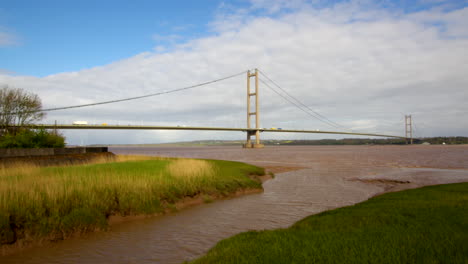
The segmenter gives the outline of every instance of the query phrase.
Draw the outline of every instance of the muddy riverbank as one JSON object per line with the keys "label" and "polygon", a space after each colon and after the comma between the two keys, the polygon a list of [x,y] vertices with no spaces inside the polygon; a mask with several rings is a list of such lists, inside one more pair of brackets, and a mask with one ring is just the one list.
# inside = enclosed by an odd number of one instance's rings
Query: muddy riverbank
{"label": "muddy riverbank", "polygon": [[107,230],[109,222],[115,222],[115,216],[159,215],[193,205],[243,194],[262,191],[262,180],[266,180],[265,169],[239,162],[176,158],[156,158],[141,156],[131,156],[119,155],[111,160],[98,160],[84,166],[38,167],[27,165],[0,169],[0,255],[6,255],[14,251],[46,242],[64,240],[86,233],[101,230]]}
{"label": "muddy riverbank", "polygon": [[101,232],[35,249],[27,250],[22,253],[0,258],[1,263],[177,263],[192,259],[203,254],[217,242],[222,239],[247,230],[259,230],[286,227],[311,214],[338,207],[354,204],[365,200],[379,193],[434,184],[468,181],[468,146],[309,146],[305,147],[267,147],[263,149],[243,149],[239,147],[171,148],[111,148],[110,151],[119,154],[138,154],[160,156],[205,158],[241,161],[269,168],[302,168],[277,174],[275,178],[264,183],[264,192],[192,207],[163,216],[132,221],[115,226],[108,232]]}
{"label": "muddy riverbank", "polygon": [[[259,193],[263,192],[263,189],[256,189],[250,188],[248,189],[240,189],[235,192],[224,195],[199,195],[192,197],[187,197],[175,203],[171,209],[167,209],[163,212],[154,214],[142,214],[126,216],[116,215],[110,215],[107,219],[108,227],[112,228],[124,223],[163,216],[163,215],[173,213],[177,211],[206,203],[210,203],[219,200],[231,199],[245,195]],[[47,236],[38,239],[30,240],[21,239],[12,244],[4,244],[0,245],[0,260],[4,257],[14,254],[20,254],[27,249],[54,246],[54,243],[59,243],[65,239],[85,237],[89,235],[89,232],[105,232],[109,230],[96,229],[85,232],[78,232],[71,234],[69,234],[67,238],[59,238],[55,235]],[[272,178],[269,174],[263,176],[255,176],[254,178],[263,182]]]}

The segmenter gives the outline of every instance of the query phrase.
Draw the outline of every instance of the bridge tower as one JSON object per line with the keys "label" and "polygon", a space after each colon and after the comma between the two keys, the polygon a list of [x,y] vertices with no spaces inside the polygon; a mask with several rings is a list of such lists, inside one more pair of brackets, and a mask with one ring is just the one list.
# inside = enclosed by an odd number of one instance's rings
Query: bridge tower
{"label": "bridge tower", "polygon": [[[258,73],[258,69],[255,69],[254,73],[251,73],[251,70],[247,71],[247,129],[251,129],[251,116],[255,116],[255,130],[248,130],[247,133],[247,140],[245,144],[244,143],[244,148],[262,148],[265,146],[262,144],[260,144],[260,139],[259,116],[259,86]],[[253,76],[255,79],[255,91],[251,93],[251,79]],[[251,105],[252,97],[256,98],[255,99],[255,112],[251,112]],[[251,136],[255,136],[255,143],[252,142]]]}
{"label": "bridge tower", "polygon": [[412,122],[412,116],[410,115],[405,115],[405,130],[406,144],[408,144],[408,139],[410,140],[410,144],[413,144],[413,139]]}

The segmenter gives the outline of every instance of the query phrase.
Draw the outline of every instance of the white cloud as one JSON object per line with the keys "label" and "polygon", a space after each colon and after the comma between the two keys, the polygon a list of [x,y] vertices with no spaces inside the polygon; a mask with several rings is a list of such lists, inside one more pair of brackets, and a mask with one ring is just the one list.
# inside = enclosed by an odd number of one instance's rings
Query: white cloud
{"label": "white cloud", "polygon": [[267,13],[272,14],[284,11],[285,10],[296,10],[301,9],[308,8],[308,4],[320,2],[320,1],[293,0],[277,0],[273,1],[267,0],[251,0],[251,6],[250,8],[254,10],[265,10]]}
{"label": "white cloud", "polygon": [[[251,12],[265,5],[266,1],[253,1],[253,6],[242,9],[226,8],[213,24],[216,32],[213,36],[191,40],[168,51],[161,47],[115,63],[77,72],[63,73],[42,78],[0,75],[0,82],[27,89],[40,94],[45,107],[80,104],[135,96],[189,86],[252,68],[258,67],[289,92],[320,113],[349,128],[373,132],[402,135],[404,131],[404,114],[411,114],[423,136],[449,135],[468,135],[467,112],[468,60],[466,26],[466,8],[448,12],[435,9],[411,14],[393,13],[366,3],[362,6],[356,2],[338,4],[330,7],[316,8],[301,1],[294,2],[298,9],[286,5],[287,1],[272,2],[270,12],[278,12],[279,8],[291,8],[288,13],[272,15],[256,16]],[[48,121],[70,122],[83,119],[96,123],[147,124],[245,127],[245,75],[192,90],[129,102],[48,113]],[[312,118],[288,103],[261,84],[261,127],[331,130],[335,129]],[[244,138],[243,133],[173,132],[112,132],[90,131],[87,143],[134,143],[215,138]],[[80,143],[83,131],[66,132],[72,143]],[[305,135],[291,134],[290,138],[305,138]],[[276,138],[277,134],[265,134],[263,138]]]}
{"label": "white cloud", "polygon": [[5,69],[1,69],[0,67],[0,75],[15,75],[16,73],[10,70]]}
{"label": "white cloud", "polygon": [[3,46],[10,46],[18,44],[18,38],[13,34],[2,30],[2,28],[0,28],[0,47]]}
{"label": "white cloud", "polygon": [[183,39],[183,36],[175,34],[164,35],[158,34],[154,34],[152,37],[154,41],[159,42],[175,42],[180,40]]}

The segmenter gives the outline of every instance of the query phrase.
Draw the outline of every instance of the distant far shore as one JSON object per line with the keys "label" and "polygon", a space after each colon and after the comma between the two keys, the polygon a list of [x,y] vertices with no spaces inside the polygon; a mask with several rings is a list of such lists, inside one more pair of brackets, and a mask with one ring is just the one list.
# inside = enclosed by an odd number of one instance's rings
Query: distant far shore
{"label": "distant far shore", "polygon": [[[289,145],[293,146],[302,145],[405,145],[407,142],[403,139],[384,139],[362,138],[346,138],[344,139],[329,139],[307,140],[294,140],[290,139],[280,140],[262,140],[262,144],[267,145]],[[101,144],[89,145],[92,146],[100,146],[123,147],[127,146],[132,147],[188,147],[192,146],[196,147],[205,146],[242,146],[245,142],[245,140],[199,140],[197,141],[176,142],[168,143],[159,143],[137,144]],[[468,137],[456,136],[458,137],[433,137],[413,139],[413,144],[436,145],[453,145],[468,144]]]}

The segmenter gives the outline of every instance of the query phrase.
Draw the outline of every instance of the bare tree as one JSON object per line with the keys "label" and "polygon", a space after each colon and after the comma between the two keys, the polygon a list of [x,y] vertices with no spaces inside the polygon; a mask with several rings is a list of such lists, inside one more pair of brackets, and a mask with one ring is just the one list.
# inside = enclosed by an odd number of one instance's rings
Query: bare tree
{"label": "bare tree", "polygon": [[42,107],[41,99],[35,94],[31,93],[19,88],[12,88],[5,86],[0,89],[0,134],[13,133],[16,131],[15,127],[20,127],[31,124],[36,121],[41,120],[46,115],[41,111]]}

